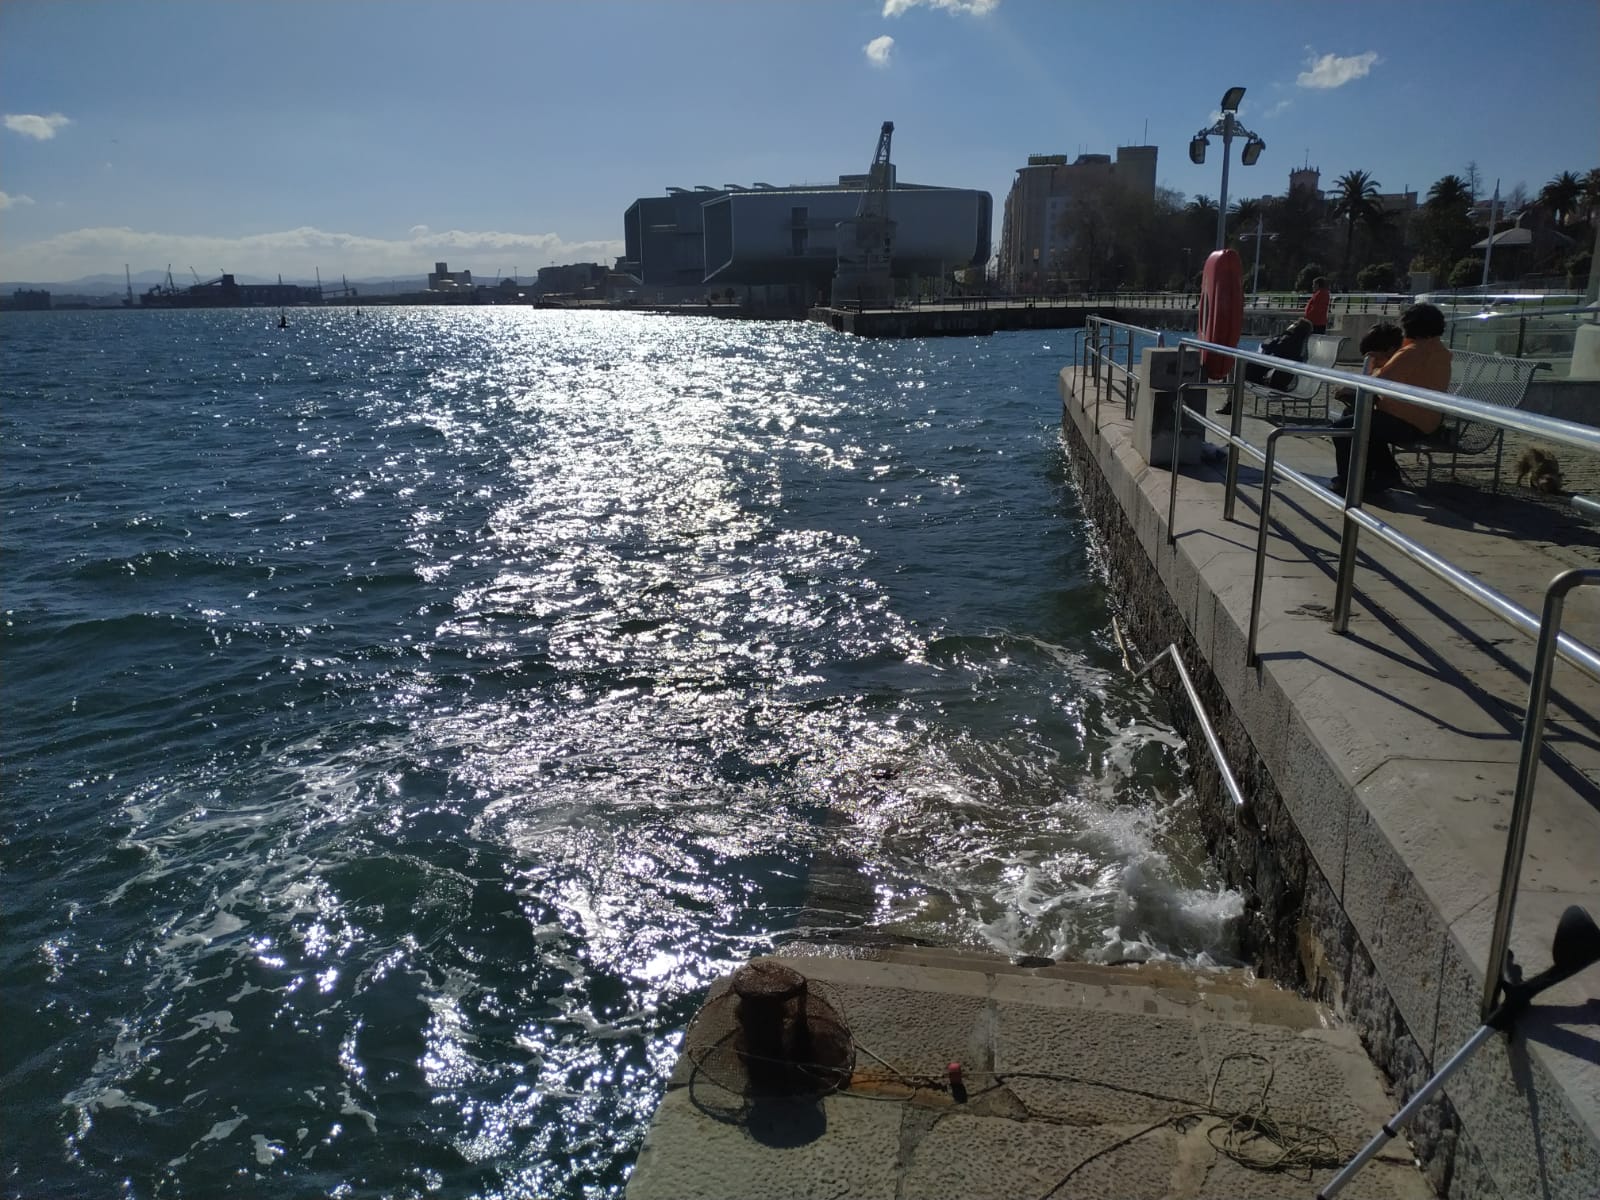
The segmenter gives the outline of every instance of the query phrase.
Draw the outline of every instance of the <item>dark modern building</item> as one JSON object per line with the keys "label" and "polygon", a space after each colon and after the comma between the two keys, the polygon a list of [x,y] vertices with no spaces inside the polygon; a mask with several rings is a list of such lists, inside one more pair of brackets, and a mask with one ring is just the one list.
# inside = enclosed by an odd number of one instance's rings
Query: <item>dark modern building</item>
{"label": "dark modern building", "polygon": [[[842,175],[836,184],[777,186],[765,183],[668,189],[666,196],[638,198],[624,214],[625,250],[621,268],[639,280],[643,299],[678,300],[732,288],[738,295],[762,288],[769,300],[803,304],[828,294],[837,259],[836,228],[856,215],[864,193],[866,176]],[[892,181],[887,204],[894,227],[892,271],[896,278],[939,278],[957,270],[986,265],[991,252],[992,198],[984,191],[896,182]]]}

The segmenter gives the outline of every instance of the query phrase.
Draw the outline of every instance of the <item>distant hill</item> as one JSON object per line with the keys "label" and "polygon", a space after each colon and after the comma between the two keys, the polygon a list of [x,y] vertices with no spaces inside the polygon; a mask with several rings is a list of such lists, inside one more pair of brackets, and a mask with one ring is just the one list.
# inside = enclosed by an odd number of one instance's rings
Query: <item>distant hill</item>
{"label": "distant hill", "polygon": [[[66,281],[0,281],[0,294],[8,295],[15,290],[46,290],[54,295],[87,297],[102,296],[124,297],[127,286],[124,275],[97,274]],[[347,281],[363,294],[382,295],[426,290],[426,274],[413,277],[364,278]],[[132,284],[136,296],[157,284],[165,283],[167,274],[164,270],[147,270],[131,274]],[[235,273],[236,281],[241,284],[267,284],[277,282],[277,278]],[[179,287],[193,285],[194,277],[173,271],[173,283]],[[285,277],[282,282],[314,287],[315,278]],[[323,286],[331,291],[340,285],[340,277],[336,275],[323,277]],[[202,276],[207,280],[217,276]]]}

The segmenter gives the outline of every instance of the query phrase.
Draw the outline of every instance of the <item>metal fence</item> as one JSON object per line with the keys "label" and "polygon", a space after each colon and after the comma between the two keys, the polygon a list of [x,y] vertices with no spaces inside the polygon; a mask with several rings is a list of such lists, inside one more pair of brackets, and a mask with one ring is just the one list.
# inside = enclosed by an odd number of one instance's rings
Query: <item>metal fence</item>
{"label": "metal fence", "polygon": [[[1277,369],[1284,361],[1273,356],[1183,336],[1177,342],[1181,353],[1215,352],[1234,359],[1228,387],[1232,407],[1229,425],[1218,424],[1175,398],[1167,529],[1168,544],[1175,542],[1180,474],[1177,460],[1184,421],[1195,423],[1220,438],[1228,446],[1224,490],[1224,518],[1234,519],[1241,453],[1261,462],[1264,470],[1246,655],[1254,667],[1273,486],[1281,480],[1338,515],[1341,535],[1333,613],[1333,631],[1347,634],[1362,531],[1368,533],[1509,624],[1538,640],[1524,721],[1513,810],[1500,889],[1483,1009],[1490,1012],[1502,977],[1542,742],[1551,670],[1557,656],[1600,682],[1600,653],[1561,630],[1564,597],[1575,587],[1600,585],[1600,569],[1569,570],[1556,576],[1546,589],[1542,614],[1536,614],[1363,508],[1365,464],[1375,394],[1372,378],[1336,369],[1293,363],[1294,371],[1354,391],[1354,425],[1346,431],[1323,426],[1277,428],[1260,447],[1242,435],[1244,371],[1247,362]],[[1455,419],[1492,425],[1592,454],[1600,454],[1600,430],[1517,409],[1507,409],[1424,388],[1384,381],[1381,391]],[[1277,462],[1277,440],[1286,436],[1351,437],[1352,444],[1344,497],[1338,496],[1315,479]],[[1113,371],[1106,365],[1115,356],[1090,334],[1083,360],[1099,404],[1100,391],[1111,389]],[[1135,397],[1131,346],[1119,367],[1127,400]],[[1080,397],[1080,409],[1086,410],[1087,395]]]}

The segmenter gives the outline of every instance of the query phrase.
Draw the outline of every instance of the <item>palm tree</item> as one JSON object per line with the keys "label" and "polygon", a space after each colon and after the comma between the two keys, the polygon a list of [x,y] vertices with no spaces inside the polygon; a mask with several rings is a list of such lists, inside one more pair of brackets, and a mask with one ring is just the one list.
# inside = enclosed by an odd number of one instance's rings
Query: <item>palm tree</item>
{"label": "palm tree", "polygon": [[1234,229],[1237,233],[1249,229],[1263,213],[1262,203],[1256,199],[1241,199],[1230,206],[1230,214]]}
{"label": "palm tree", "polygon": [[1587,216],[1592,219],[1600,207],[1600,168],[1593,168],[1586,173],[1583,179],[1583,194],[1582,198]]}
{"label": "palm tree", "polygon": [[1473,203],[1472,193],[1466,181],[1455,175],[1446,175],[1438,180],[1429,190],[1426,204],[1442,213],[1446,212],[1453,213],[1468,210]]}
{"label": "palm tree", "polygon": [[1336,181],[1332,214],[1337,219],[1342,219],[1346,225],[1346,235],[1341,277],[1344,287],[1349,287],[1349,270],[1355,228],[1358,221],[1370,228],[1376,228],[1384,219],[1384,212],[1378,198],[1379,194],[1377,182],[1366,172],[1352,169]]}
{"label": "palm tree", "polygon": [[1553,210],[1556,216],[1556,223],[1563,226],[1567,224],[1584,191],[1584,182],[1571,172],[1567,170],[1546,183],[1539,194],[1539,200]]}
{"label": "palm tree", "polygon": [[1430,188],[1417,229],[1423,259],[1440,278],[1447,278],[1451,270],[1475,239],[1472,194],[1465,180],[1455,175],[1445,175]]}

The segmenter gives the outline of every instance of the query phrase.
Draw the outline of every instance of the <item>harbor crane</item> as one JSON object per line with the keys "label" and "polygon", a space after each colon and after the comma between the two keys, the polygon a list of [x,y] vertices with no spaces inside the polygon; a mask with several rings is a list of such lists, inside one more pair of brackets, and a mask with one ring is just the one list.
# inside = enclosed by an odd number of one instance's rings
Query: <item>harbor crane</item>
{"label": "harbor crane", "polygon": [[837,262],[832,295],[835,307],[848,304],[886,306],[893,303],[893,284],[891,268],[895,224],[890,218],[890,195],[893,170],[889,157],[894,123],[886,120],[882,126],[857,213],[853,219],[840,222],[837,228]]}

